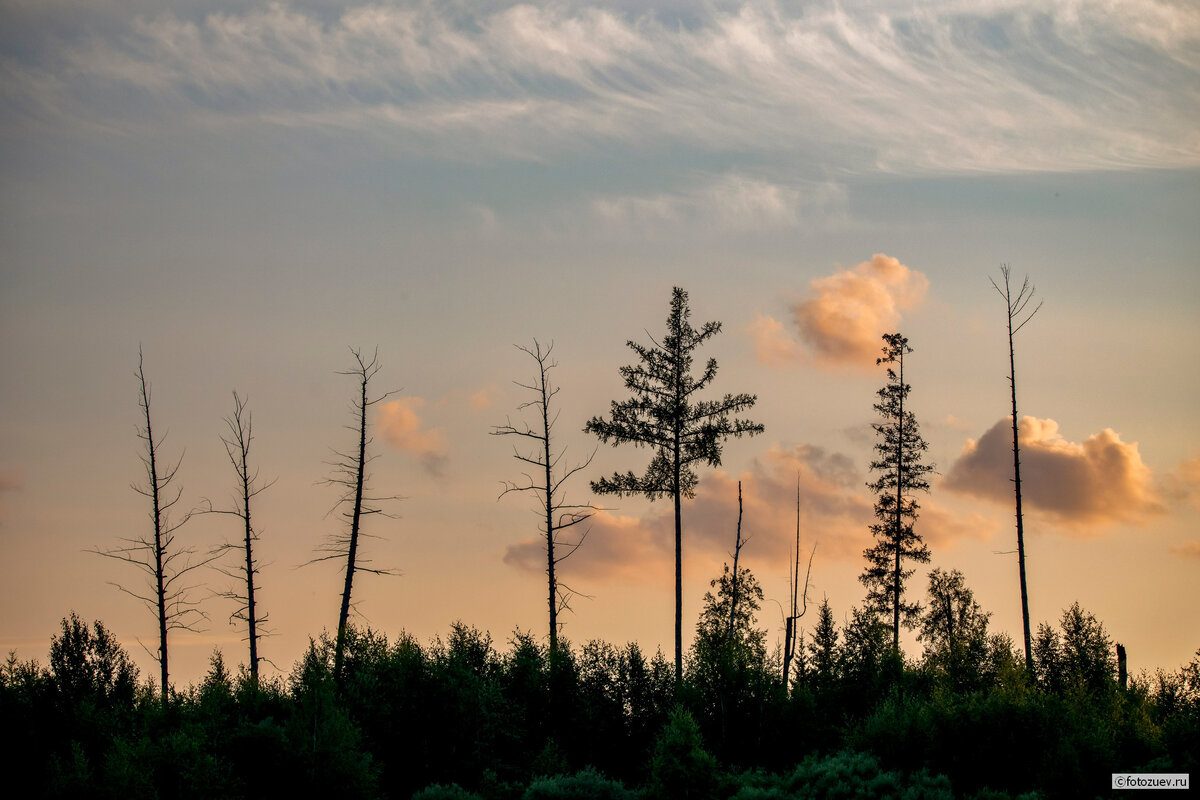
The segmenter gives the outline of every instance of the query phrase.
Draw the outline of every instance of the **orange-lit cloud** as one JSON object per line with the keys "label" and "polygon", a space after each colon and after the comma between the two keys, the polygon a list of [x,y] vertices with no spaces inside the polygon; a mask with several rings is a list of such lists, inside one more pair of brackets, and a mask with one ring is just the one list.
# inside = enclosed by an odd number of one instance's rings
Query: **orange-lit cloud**
{"label": "orange-lit cloud", "polygon": [[[1108,428],[1079,444],[1063,439],[1054,420],[1023,417],[1019,425],[1021,446],[1022,496],[1027,508],[1044,513],[1052,521],[1079,530],[1117,522],[1141,522],[1164,509],[1154,485],[1151,470],[1142,462],[1137,443],[1123,442],[1116,432]],[[1011,418],[1000,420],[977,441],[968,439],[959,459],[953,464],[943,483],[944,488],[1004,504],[1012,502]]]}
{"label": "orange-lit cloud", "polygon": [[1200,508],[1200,458],[1183,460],[1174,472],[1165,476],[1165,481],[1167,494],[1176,500],[1190,501],[1195,507]]}
{"label": "orange-lit cloud", "polygon": [[1193,539],[1184,542],[1178,545],[1170,547],[1169,550],[1172,554],[1186,558],[1200,559],[1200,540]]}
{"label": "orange-lit cloud", "polygon": [[974,513],[959,517],[926,497],[917,497],[920,507],[918,520],[915,525],[915,530],[925,541],[935,554],[944,550],[956,547],[963,540],[970,539],[986,541],[991,539],[1002,527],[1000,522],[994,518]]}
{"label": "orange-lit cloud", "polygon": [[900,319],[900,311],[913,308],[922,300],[928,288],[928,280],[923,274],[900,263],[898,259],[880,253],[851,269],[813,280],[810,286],[817,296],[793,306],[792,312],[800,337],[813,351],[818,363],[830,366],[870,367],[881,350],[881,336],[896,329]]}
{"label": "orange-lit cloud", "polygon": [[482,410],[490,407],[494,404],[490,394],[490,390],[486,388],[475,392],[468,397],[468,406],[473,410]]}
{"label": "orange-lit cloud", "polygon": [[[693,501],[684,501],[684,547],[685,571],[718,566],[732,550],[737,522],[737,482],[742,481],[743,509],[743,535],[751,540],[742,554],[754,561],[763,560],[786,563],[795,541],[797,483],[799,479],[802,545],[806,549],[818,541],[820,557],[853,561],[861,558],[863,550],[872,544],[869,526],[873,518],[873,499],[865,486],[866,478],[849,457],[804,444],[789,450],[774,446],[739,476],[719,470],[703,475]],[[673,512],[669,502],[652,504],[648,513],[640,518],[607,511],[593,515],[588,539],[575,555],[559,566],[564,575],[641,582],[671,580],[673,558]],[[989,537],[996,525],[976,516],[962,520],[943,510],[926,504],[919,525],[932,544],[945,546],[965,537]],[[530,538],[507,549],[505,563],[533,572],[545,572],[545,540]]]}
{"label": "orange-lit cloud", "polygon": [[832,275],[815,279],[809,284],[814,297],[791,305],[794,333],[770,315],[758,315],[748,328],[759,363],[774,367],[784,367],[812,360],[824,367],[872,368],[882,349],[882,334],[897,330],[902,311],[913,308],[920,303],[928,289],[928,280],[921,272],[908,268],[896,259],[881,253],[849,270],[840,270]]}
{"label": "orange-lit cloud", "polygon": [[380,408],[379,428],[387,442],[398,449],[414,454],[431,474],[441,475],[445,466],[447,445],[445,433],[442,428],[424,429],[417,411],[425,405],[424,399],[417,397],[404,397],[386,403]]}
{"label": "orange-lit cloud", "polygon": [[803,360],[803,353],[797,341],[786,332],[782,323],[768,315],[759,314],[748,328],[754,347],[757,361],[761,364],[772,367],[782,368],[790,366]]}

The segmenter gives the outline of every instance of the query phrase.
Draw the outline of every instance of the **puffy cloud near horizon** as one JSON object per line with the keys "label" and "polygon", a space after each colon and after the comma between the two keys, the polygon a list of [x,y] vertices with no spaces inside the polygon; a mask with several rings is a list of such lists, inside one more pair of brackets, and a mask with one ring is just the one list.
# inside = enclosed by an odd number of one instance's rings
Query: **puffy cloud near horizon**
{"label": "puffy cloud near horizon", "polygon": [[[802,549],[807,550],[817,541],[820,558],[856,561],[873,541],[868,527],[873,519],[873,500],[865,488],[865,479],[849,456],[806,444],[787,449],[774,445],[739,476],[718,470],[702,475],[694,500],[683,503],[685,573],[695,575],[697,570],[713,571],[729,558],[737,522],[738,480],[742,482],[743,536],[749,540],[742,553],[749,563],[785,563],[795,543],[797,482],[800,494]],[[663,581],[673,573],[673,510],[669,502],[655,502],[641,518],[604,510],[591,517],[589,537],[577,553],[559,566],[564,576],[630,582]],[[945,548],[964,538],[987,538],[995,531],[995,524],[977,515],[961,519],[940,508],[926,505],[921,512],[920,530],[932,544]],[[508,548],[503,559],[511,566],[537,574],[545,571],[545,540],[529,538]]]}
{"label": "puffy cloud near horizon", "polygon": [[[694,500],[685,500],[683,510],[685,571],[719,565],[731,549],[737,522],[737,482],[743,482],[743,536],[753,540],[742,553],[748,558],[786,559],[795,541],[797,477],[800,483],[803,540],[820,537],[822,556],[854,557],[867,545],[871,505],[860,488],[864,483],[848,456],[801,444],[790,451],[774,446],[738,477],[719,469],[702,475]],[[644,516],[636,517],[605,510],[593,516],[587,541],[574,556],[560,565],[564,573],[594,579],[614,579],[632,582],[662,579],[672,573],[674,553],[674,517],[670,501],[652,503]],[[544,540],[528,539],[507,549],[505,562],[532,571],[544,572]]]}
{"label": "puffy cloud near horizon", "polygon": [[840,270],[831,275],[813,279],[809,284],[814,297],[792,304],[791,311],[799,342],[791,338],[782,324],[770,316],[760,315],[750,327],[758,361],[771,367],[801,362],[810,357],[819,365],[829,368],[867,369],[873,366],[882,349],[881,336],[898,328],[902,311],[916,307],[926,295],[929,283],[925,275],[904,265],[896,258],[879,253],[849,270]]}
{"label": "puffy cloud near horizon", "polygon": [[[1117,432],[1107,428],[1078,444],[1062,438],[1056,421],[1025,416],[1020,421],[1022,497],[1026,507],[1069,529],[1086,530],[1118,522],[1139,523],[1165,511],[1150,469],[1143,463],[1136,442],[1123,442]],[[977,440],[969,439],[942,483],[946,489],[1003,504],[1012,503],[1012,482],[1011,417],[1000,419]]]}
{"label": "puffy cloud near horizon", "polygon": [[378,426],[388,444],[416,456],[424,468],[432,475],[439,476],[443,474],[447,456],[447,440],[442,428],[427,429],[422,427],[422,422],[417,412],[426,404],[422,397],[401,397],[387,402],[380,408]]}

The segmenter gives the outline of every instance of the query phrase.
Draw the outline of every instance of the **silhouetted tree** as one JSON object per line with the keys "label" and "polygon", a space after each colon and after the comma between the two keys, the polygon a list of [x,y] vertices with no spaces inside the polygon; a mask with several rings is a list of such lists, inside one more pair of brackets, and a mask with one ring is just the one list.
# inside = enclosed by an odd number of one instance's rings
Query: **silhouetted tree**
{"label": "silhouetted tree", "polygon": [[857,682],[860,691],[863,684],[878,679],[881,668],[890,650],[887,640],[890,627],[881,621],[878,613],[874,609],[851,607],[850,619],[843,629],[843,643],[839,660],[842,677],[849,682]]}
{"label": "silhouetted tree", "polygon": [[252,439],[252,415],[246,408],[246,399],[240,397],[235,390],[233,416],[225,418],[229,434],[220,438],[238,479],[238,485],[233,510],[213,509],[210,502],[207,512],[234,515],[241,521],[242,542],[222,544],[214,553],[238,552],[243,561],[236,570],[221,569],[223,573],[238,580],[241,588],[222,592],[218,595],[233,600],[239,604],[230,618],[231,622],[236,619],[246,623],[249,649],[249,668],[251,678],[256,684],[259,678],[259,639],[263,635],[261,629],[269,617],[259,609],[257,597],[259,565],[253,549],[260,536],[252,521],[251,500],[271,485],[258,483],[258,470],[250,468],[249,455]]}
{"label": "silhouetted tree", "polygon": [[358,572],[377,574],[394,574],[391,570],[370,568],[359,553],[363,517],[384,513],[377,503],[400,498],[393,496],[371,496],[369,492],[367,466],[376,456],[368,456],[368,448],[374,439],[368,433],[368,410],[393,393],[388,392],[370,399],[369,383],[381,368],[376,352],[367,360],[360,350],[351,348],[356,366],[337,374],[353,376],[358,384],[358,391],[352,402],[354,425],[346,427],[357,434],[357,445],[353,452],[334,451],[333,474],[324,483],[341,487],[343,492],[335,507],[343,506],[342,515],[348,526],[344,532],[332,535],[322,549],[328,554],[314,559],[310,563],[329,560],[344,560],[344,583],[334,650],[334,677],[341,680],[354,576]]}
{"label": "silhouetted tree", "polygon": [[738,514],[735,539],[735,548],[732,554],[733,559],[730,608],[728,631],[729,637],[733,635],[737,612],[740,586],[738,578],[738,564],[741,550],[744,544],[742,533],[743,504],[742,497],[742,483],[738,481]]}
{"label": "silhouetted tree", "polygon": [[807,645],[809,670],[819,689],[829,689],[837,677],[838,655],[838,633],[828,599],[825,598],[818,610],[818,619],[817,624]]}
{"label": "silhouetted tree", "polygon": [[184,545],[177,540],[177,532],[191,518],[191,511],[173,520],[170,515],[180,500],[182,489],[174,485],[183,455],[173,463],[162,464],[159,451],[164,437],[154,435],[151,417],[151,388],[144,374],[142,353],[139,348],[139,364],[136,373],[140,391],[139,402],[145,425],[137,429],[144,446],[142,457],[146,478],[143,484],[132,484],[132,488],[151,502],[151,530],[141,535],[121,539],[122,545],[104,550],[93,548],[90,552],[132,564],[144,573],[147,580],[144,589],[134,590],[116,582],[112,585],[144,603],[154,614],[158,622],[159,646],[157,655],[150,653],[160,665],[161,694],[165,702],[169,693],[169,665],[168,632],[172,630],[196,631],[201,620],[206,618],[194,596],[195,586],[185,583],[188,573],[214,560],[215,556],[196,558],[196,547]]}
{"label": "silhouetted tree", "polygon": [[785,638],[783,652],[783,685],[786,691],[790,677],[791,663],[796,654],[798,621],[805,615],[807,608],[807,593],[811,571],[812,560],[815,555],[816,543],[814,543],[809,560],[803,592],[799,590],[798,576],[800,560],[800,482],[798,473],[796,492],[796,539],[793,552],[794,558],[789,577],[790,610],[785,620]]}
{"label": "silhouetted tree", "polygon": [[1101,622],[1075,602],[1063,612],[1057,631],[1045,622],[1041,624],[1034,639],[1035,675],[1043,687],[1051,691],[1059,692],[1071,687],[1079,687],[1094,692],[1100,692],[1112,687],[1116,669],[1113,646]]}
{"label": "silhouetted tree", "polygon": [[62,634],[52,637],[49,654],[49,670],[58,694],[65,703],[74,706],[86,700],[102,705],[132,704],[137,687],[138,670],[112,634],[97,619],[91,628],[72,611],[70,617],[61,620]]}
{"label": "silhouetted tree", "polygon": [[929,574],[928,604],[921,618],[918,638],[925,643],[925,656],[927,664],[942,669],[953,680],[958,681],[968,675],[979,675],[988,652],[987,626],[990,615],[981,610],[959,569],[947,573],[938,567]]}
{"label": "silhouetted tree", "polygon": [[544,349],[535,339],[533,349],[518,345],[518,349],[532,357],[537,365],[537,378],[531,383],[513,382],[518,386],[532,393],[535,398],[518,406],[520,411],[532,408],[539,418],[536,429],[524,424],[520,429],[509,422],[492,430],[492,435],[521,437],[531,440],[534,450],[527,454],[514,447],[514,458],[535,468],[539,472],[536,479],[526,472],[523,483],[505,482],[501,497],[511,492],[531,492],[537,496],[539,529],[546,540],[550,650],[552,657],[558,650],[558,612],[568,606],[572,592],[556,577],[556,566],[576,551],[586,536],[586,531],[572,542],[559,538],[563,533],[588,519],[596,507],[589,504],[570,504],[565,501],[563,486],[569,478],[590,465],[594,453],[581,463],[564,471],[558,471],[558,465],[566,449],[554,451],[552,433],[559,412],[551,409],[551,402],[560,389],[551,382],[549,372],[558,364],[550,359],[554,343]]}
{"label": "silhouetted tree", "polygon": [[721,576],[710,581],[710,587],[716,590],[715,594],[711,591],[705,593],[697,629],[697,636],[714,642],[729,641],[751,653],[760,660],[766,657],[766,631],[755,627],[758,612],[764,597],[763,591],[753,573],[747,568],[742,568],[735,573],[726,562]]}
{"label": "silhouetted tree", "polygon": [[877,544],[863,552],[868,564],[859,580],[868,588],[867,604],[881,613],[892,612],[893,650],[899,651],[899,631],[902,621],[907,628],[914,626],[921,604],[903,600],[904,583],[914,570],[904,568],[904,561],[929,562],[929,549],[912,527],[919,507],[912,495],[915,491],[928,491],[929,485],[925,477],[934,467],[921,461],[927,445],[921,436],[915,416],[903,406],[911,388],[904,380],[904,355],[912,351],[905,337],[897,333],[883,335],[885,346],[877,364],[896,364],[887,368],[888,383],[877,392],[880,400],[873,406],[883,419],[872,426],[879,438],[875,445],[877,457],[869,466],[880,476],[868,485],[877,495],[874,509],[877,522],[870,527]]}
{"label": "silhouetted tree", "polygon": [[1010,365],[1009,379],[1011,395],[1012,450],[1013,454],[1016,528],[1026,670],[1033,675],[1033,662],[1026,576],[1019,443],[1017,404],[1016,397],[1014,336],[1041,309],[1041,302],[1031,311],[1026,311],[1036,292],[1027,275],[1014,297],[1010,283],[1010,271],[1008,265],[1001,265],[1003,288],[994,280],[989,279],[994,289],[1005,299]]}
{"label": "silhouetted tree", "polygon": [[682,615],[682,527],[681,498],[693,497],[698,478],[693,465],[701,462],[713,467],[720,466],[723,441],[730,436],[754,435],[763,432],[763,425],[730,416],[753,406],[757,396],[747,394],[727,395],[718,401],[701,401],[693,398],[711,385],[717,371],[716,359],[710,358],[699,378],[691,374],[694,351],[722,329],[719,322],[707,322],[698,331],[689,324],[688,292],[674,287],[667,324],[667,333],[661,344],[653,340],[649,347],[630,340],[627,344],[638,355],[640,363],[621,367],[620,373],[633,396],[623,402],[612,401],[610,418],[593,417],[584,428],[612,446],[629,443],[655,451],[643,476],[620,472],[591,483],[593,492],[625,496],[644,495],[652,500],[669,495],[674,501],[675,544],[675,680],[682,680],[683,658]]}
{"label": "silhouetted tree", "polygon": [[756,617],[764,597],[761,587],[751,571],[743,567],[734,572],[727,562],[720,577],[711,581],[710,586],[717,591],[705,593],[689,665],[689,682],[700,690],[702,698],[709,706],[709,713],[717,722],[721,748],[730,744],[729,722],[739,718],[751,702],[760,681],[755,679],[771,674],[766,670],[766,631],[756,627]]}

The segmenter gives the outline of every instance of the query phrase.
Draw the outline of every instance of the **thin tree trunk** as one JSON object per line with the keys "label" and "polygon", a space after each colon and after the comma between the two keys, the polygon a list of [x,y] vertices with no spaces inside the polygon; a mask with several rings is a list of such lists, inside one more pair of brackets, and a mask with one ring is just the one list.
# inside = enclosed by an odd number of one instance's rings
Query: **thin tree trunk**
{"label": "thin tree trunk", "polygon": [[557,654],[557,596],[555,570],[554,537],[555,529],[553,515],[554,510],[550,434],[550,421],[548,409],[549,398],[546,387],[546,371],[544,365],[541,369],[540,387],[542,399],[541,404],[543,418],[545,475],[545,495],[548,577],[549,633],[550,658],[553,661]]}
{"label": "thin tree trunk", "polygon": [[1024,645],[1027,674],[1033,675],[1032,654],[1023,529],[1022,486],[1020,471],[1018,420],[1015,383],[1015,359],[1011,313],[1008,317],[1008,329],[1010,356],[1010,378],[1011,396],[1016,524]]}
{"label": "thin tree trunk", "polygon": [[738,481],[738,503],[739,509],[733,563],[733,570],[731,592],[731,603],[729,627],[729,638],[733,637],[738,597],[738,562],[742,543],[741,534],[742,512],[742,498],[741,481]]}
{"label": "thin tree trunk", "polygon": [[800,535],[800,476],[798,471],[796,490],[796,527],[795,558],[790,583],[790,613],[785,624],[785,638],[783,677],[785,693],[790,675],[790,666],[794,656],[796,636],[795,625],[798,618],[798,578]]}
{"label": "thin tree trunk", "polygon": [[895,538],[895,559],[893,581],[893,650],[899,653],[900,600],[902,532],[902,500],[903,478],[904,436],[904,413],[903,404],[904,398],[903,347],[899,355],[899,413],[897,431],[897,463],[896,514],[894,534]]}
{"label": "thin tree trunk", "polygon": [[682,537],[681,514],[681,469],[680,436],[678,431],[675,431],[673,473],[674,487],[675,545],[675,616],[674,625],[675,647],[675,678],[677,687],[681,685],[683,669],[682,606]]}
{"label": "thin tree trunk", "polygon": [[252,545],[253,539],[253,532],[251,520],[250,501],[251,496],[246,447],[246,443],[243,439],[240,443],[241,461],[241,470],[243,478],[243,505],[245,529],[245,562],[247,594],[247,614],[251,681],[257,686],[259,677],[259,664],[257,644],[257,622],[255,601],[254,566]]}
{"label": "thin tree trunk", "polygon": [[1032,676],[1033,668],[1024,540],[1022,497],[1022,484],[1020,472],[1018,412],[1016,397],[1015,359],[1014,335],[1028,323],[1041,307],[1041,302],[1030,312],[1026,313],[1026,308],[1035,295],[1035,289],[1029,284],[1028,275],[1024,280],[1016,298],[1012,298],[1010,272],[1007,265],[1002,265],[1000,270],[1005,283],[1002,290],[995,280],[991,280],[992,286],[1005,300],[1010,363],[1011,416],[1014,475],[1017,545],[1026,669],[1028,674]]}
{"label": "thin tree trunk", "polygon": [[166,591],[162,515],[157,467],[155,441],[152,433],[149,394],[139,359],[139,375],[142,392],[142,404],[145,415],[147,448],[149,456],[150,488],[152,498],[154,517],[154,547],[156,590],[160,643],[160,672],[162,701],[167,702],[169,692],[168,643],[167,639],[168,625],[168,617],[166,603]]}
{"label": "thin tree trunk", "polygon": [[340,680],[348,621],[360,526],[363,499],[365,464],[367,401],[367,377],[365,373],[361,382],[360,419],[360,438],[357,462],[355,496],[352,515],[344,590],[341,604],[336,644],[334,669],[335,675]]}

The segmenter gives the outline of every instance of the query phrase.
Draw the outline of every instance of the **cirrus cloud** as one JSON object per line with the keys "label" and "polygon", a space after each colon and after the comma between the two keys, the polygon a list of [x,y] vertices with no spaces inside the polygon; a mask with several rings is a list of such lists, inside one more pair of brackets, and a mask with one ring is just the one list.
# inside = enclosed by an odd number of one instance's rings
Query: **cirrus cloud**
{"label": "cirrus cloud", "polygon": [[[1088,530],[1116,522],[1139,523],[1165,511],[1150,469],[1143,462],[1136,442],[1123,442],[1117,432],[1107,428],[1079,443],[1069,442],[1059,432],[1058,422],[1026,416],[1019,421],[1023,502],[1052,521],[1073,530]],[[950,490],[1005,504],[1012,501],[1011,417],[999,420],[977,440],[968,439],[958,460],[953,464],[942,485]]]}
{"label": "cirrus cloud", "polygon": [[1193,4],[1139,0],[1081,3],[1071,0],[1002,0],[981,5],[944,0],[911,8],[903,4],[806,3],[802,10],[756,0],[691,8],[661,2],[602,9],[578,0],[480,4],[338,0],[313,5],[251,0],[226,8],[185,0],[166,9],[68,1],[4,9],[6,57],[0,60],[0,94],[11,119],[84,131],[100,127],[166,138],[184,129],[243,126],[277,132],[301,128],[337,135],[353,131],[379,140],[385,149],[470,159],[482,152],[534,159],[615,142],[758,154],[805,153],[814,165],[810,175],[855,172],[913,173],[1053,171],[1193,166],[1200,162],[1198,93],[1200,14]]}

